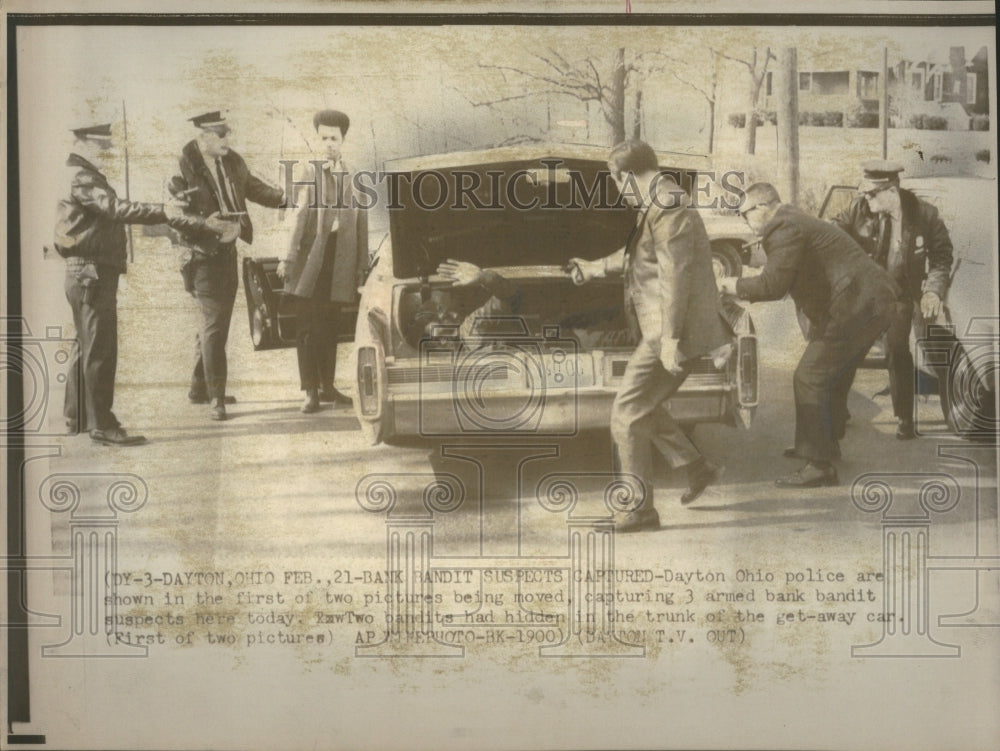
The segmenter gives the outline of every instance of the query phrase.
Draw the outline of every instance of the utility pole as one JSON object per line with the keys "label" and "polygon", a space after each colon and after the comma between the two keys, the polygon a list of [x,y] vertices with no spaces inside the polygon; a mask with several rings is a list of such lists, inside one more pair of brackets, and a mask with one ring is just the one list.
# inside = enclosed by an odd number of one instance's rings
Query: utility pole
{"label": "utility pole", "polygon": [[880,115],[881,140],[882,144],[882,159],[886,160],[888,155],[887,146],[888,114],[889,114],[888,101],[888,48],[886,44],[883,47],[883,62],[881,80]]}
{"label": "utility pole", "polygon": [[799,195],[799,161],[797,48],[782,48],[779,54],[777,84],[777,131],[779,178],[779,191],[784,202],[797,206]]}

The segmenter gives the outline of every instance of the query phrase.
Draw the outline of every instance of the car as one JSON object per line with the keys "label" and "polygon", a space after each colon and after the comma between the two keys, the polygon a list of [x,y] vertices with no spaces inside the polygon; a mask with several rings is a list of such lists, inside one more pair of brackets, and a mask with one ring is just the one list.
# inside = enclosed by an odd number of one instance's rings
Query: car
{"label": "car", "polygon": [[[948,229],[954,248],[951,282],[944,308],[943,319],[929,326],[925,336],[911,333],[919,382],[934,381],[931,388],[939,394],[942,411],[950,429],[961,437],[980,440],[997,440],[996,382],[1000,351],[1000,328],[998,324],[998,284],[997,277],[998,247],[995,226],[997,187],[996,180],[961,176],[906,178],[900,185],[937,208]],[[829,188],[820,211],[821,218],[831,219],[844,210],[857,195],[856,186],[835,185]],[[885,367],[884,357],[875,356],[865,362],[870,367]]]}
{"label": "car", "polygon": [[[608,427],[611,405],[634,345],[625,326],[622,279],[601,279],[577,287],[564,267],[571,257],[600,258],[623,246],[636,220],[634,211],[623,206],[606,166],[606,151],[592,147],[520,146],[397,160],[386,164],[386,173],[398,189],[389,206],[389,236],[361,293],[355,335],[356,415],[371,444],[409,436],[574,435],[583,430]],[[733,336],[728,358],[699,358],[681,389],[668,402],[671,415],[684,426],[716,421],[749,428],[758,402],[757,340],[748,311],[729,299],[722,305]],[[445,259],[464,261],[501,274],[518,291],[518,308],[489,318],[471,320],[488,295],[479,287],[455,286],[435,272]],[[479,185],[475,207],[460,208],[453,197],[440,202],[440,190],[463,183]],[[582,186],[592,191],[589,200],[575,201]],[[678,157],[677,169],[690,168]]]}

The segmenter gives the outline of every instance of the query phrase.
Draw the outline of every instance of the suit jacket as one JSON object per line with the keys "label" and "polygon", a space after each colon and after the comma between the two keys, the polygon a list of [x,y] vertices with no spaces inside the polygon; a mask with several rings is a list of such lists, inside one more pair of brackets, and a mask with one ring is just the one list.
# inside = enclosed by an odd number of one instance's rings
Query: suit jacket
{"label": "suit jacket", "polygon": [[[905,189],[899,189],[902,216],[900,251],[902,255],[903,278],[899,280],[904,295],[914,302],[919,301],[924,290],[935,292],[943,301],[948,291],[953,258],[953,248],[947,229],[936,208]],[[886,268],[891,238],[890,221],[888,215],[871,213],[864,197],[859,197],[843,212],[833,220],[849,233],[880,266]]]}
{"label": "suit jacket", "polygon": [[683,359],[699,357],[727,344],[730,338],[723,325],[718,289],[716,285],[708,236],[700,215],[690,207],[688,198],[674,182],[661,180],[658,200],[644,210],[626,248],[624,260],[625,301],[626,317],[642,339],[652,343],[658,352],[663,337],[678,340],[678,349]]}
{"label": "suit jacket", "polygon": [[868,321],[875,312],[882,312],[894,304],[898,289],[885,270],[878,266],[849,235],[835,225],[811,216],[789,205],[782,205],[760,235],[768,259],[760,276],[740,279],[737,283],[737,296],[750,301],[778,300],[789,293],[799,309],[809,320],[808,339],[847,336]]}
{"label": "suit jacket", "polygon": [[[189,206],[188,213],[202,217],[207,217],[216,212],[225,213],[226,207],[217,191],[217,181],[214,164],[207,165],[196,140],[192,140],[183,147],[179,162],[179,173],[170,179],[168,188],[174,196],[180,196],[182,191],[194,188],[194,192],[187,195]],[[245,212],[247,200],[273,208],[281,208],[284,204],[284,192],[279,188],[268,184],[251,174],[244,160],[237,152],[230,150],[221,160],[237,212]],[[197,230],[180,232],[182,243],[209,256],[219,249],[219,236],[203,226]],[[252,244],[253,228],[249,215],[242,215],[240,219],[240,239]]]}
{"label": "suit jacket", "polygon": [[[286,267],[285,291],[299,297],[311,297],[321,270],[327,243],[335,218],[338,224],[336,235],[336,251],[331,273],[330,298],[331,302],[352,303],[357,299],[357,289],[361,284],[369,261],[367,219],[367,212],[354,204],[351,173],[339,170],[335,175],[323,168],[323,188],[321,197],[309,196],[311,185],[299,185],[292,222],[292,231],[285,261]],[[337,186],[339,182],[341,192],[338,200]]]}

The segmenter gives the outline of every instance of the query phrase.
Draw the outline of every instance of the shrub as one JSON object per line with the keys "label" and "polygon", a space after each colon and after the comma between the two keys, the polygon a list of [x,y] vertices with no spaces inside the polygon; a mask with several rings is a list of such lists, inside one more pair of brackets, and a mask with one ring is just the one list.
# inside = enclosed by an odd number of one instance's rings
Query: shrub
{"label": "shrub", "polygon": [[860,111],[852,113],[848,121],[849,127],[862,128],[876,128],[879,124],[879,117],[877,112],[870,112]]}
{"label": "shrub", "polygon": [[910,127],[917,129],[924,129],[924,115],[920,114],[915,114],[910,116],[909,121]]}
{"label": "shrub", "polygon": [[732,113],[727,118],[729,125],[736,128],[744,128],[746,124],[746,118],[745,113]]}
{"label": "shrub", "polygon": [[828,127],[843,127],[843,112],[839,111],[828,111],[823,113],[822,124]]}
{"label": "shrub", "polygon": [[982,149],[976,152],[976,160],[981,162],[990,163],[991,157],[990,149],[986,149]]}
{"label": "shrub", "polygon": [[972,117],[970,121],[970,129],[976,131],[989,131],[989,116],[984,114],[977,114]]}
{"label": "shrub", "polygon": [[[769,124],[773,125],[777,125],[777,115],[776,111],[772,110],[763,113],[764,118]],[[984,129],[988,131],[988,126]]]}
{"label": "shrub", "polygon": [[924,128],[931,130],[947,130],[948,124],[947,119],[940,116],[925,116],[924,121]]}

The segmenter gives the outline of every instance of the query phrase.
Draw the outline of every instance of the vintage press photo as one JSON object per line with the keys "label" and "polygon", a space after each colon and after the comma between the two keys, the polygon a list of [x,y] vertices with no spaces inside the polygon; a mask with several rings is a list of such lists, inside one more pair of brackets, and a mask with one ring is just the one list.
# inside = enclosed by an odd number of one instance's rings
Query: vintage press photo
{"label": "vintage press photo", "polygon": [[5,488],[3,747],[96,749],[995,748],[999,736],[1000,554],[997,519],[997,311],[996,54],[992,4],[961,4],[964,18],[926,2],[911,16],[645,16],[601,6],[616,15],[496,18],[436,16],[34,16],[6,14],[6,281],[3,341]]}

